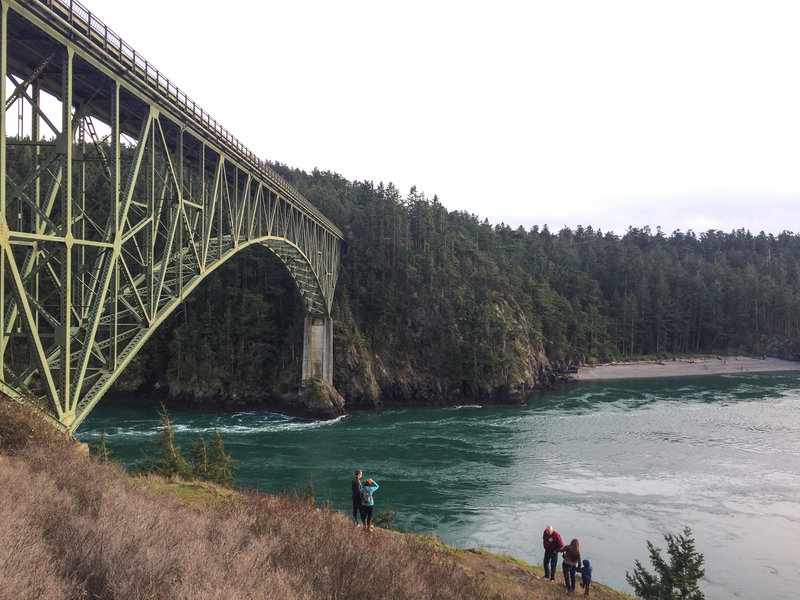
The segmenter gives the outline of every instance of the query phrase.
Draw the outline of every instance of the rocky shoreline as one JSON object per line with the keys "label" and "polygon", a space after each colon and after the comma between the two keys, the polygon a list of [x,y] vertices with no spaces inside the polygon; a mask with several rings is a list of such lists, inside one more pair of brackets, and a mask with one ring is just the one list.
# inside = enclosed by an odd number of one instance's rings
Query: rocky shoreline
{"label": "rocky shoreline", "polygon": [[451,406],[468,403],[485,404],[524,404],[531,393],[552,388],[557,381],[586,381],[794,371],[800,371],[800,362],[773,358],[762,358],[739,356],[709,356],[705,357],[676,358],[659,361],[632,361],[580,366],[577,370],[553,370],[547,377],[541,373],[529,380],[530,387],[501,385],[466,386],[461,382],[449,382],[425,378],[406,377],[383,383],[383,388],[374,381],[368,393],[349,382],[342,391],[322,382],[290,393],[202,393],[195,390],[171,390],[165,387],[146,390],[114,389],[102,401],[114,404],[157,404],[163,401],[168,407],[220,411],[267,410],[298,417],[321,419],[336,418],[353,411],[392,408],[417,408]]}

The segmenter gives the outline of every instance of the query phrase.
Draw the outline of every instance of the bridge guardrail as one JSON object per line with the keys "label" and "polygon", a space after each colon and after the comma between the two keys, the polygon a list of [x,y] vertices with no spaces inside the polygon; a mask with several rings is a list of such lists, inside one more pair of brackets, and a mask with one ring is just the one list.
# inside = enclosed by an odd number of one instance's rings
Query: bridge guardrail
{"label": "bridge guardrail", "polygon": [[105,54],[168,100],[173,101],[177,108],[205,130],[212,133],[259,172],[262,177],[277,188],[302,209],[322,222],[338,237],[342,237],[341,231],[323,214],[292,188],[288,182],[276,173],[260,158],[251,151],[240,141],[222,126],[104,23],[76,0],[38,0],[38,4],[45,6],[52,14],[68,24],[73,31],[81,35],[93,45],[102,49]]}

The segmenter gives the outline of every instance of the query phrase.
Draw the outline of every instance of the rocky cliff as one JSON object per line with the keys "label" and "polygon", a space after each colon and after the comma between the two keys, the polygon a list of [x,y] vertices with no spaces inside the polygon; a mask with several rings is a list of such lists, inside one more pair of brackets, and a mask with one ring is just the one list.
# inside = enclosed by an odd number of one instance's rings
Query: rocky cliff
{"label": "rocky cliff", "polygon": [[371,409],[402,406],[435,406],[469,404],[524,403],[534,391],[551,387],[561,376],[546,357],[542,343],[532,334],[529,322],[519,307],[504,297],[494,302],[491,334],[495,339],[486,341],[501,348],[502,359],[488,376],[469,373],[461,377],[450,376],[443,367],[441,348],[424,341],[428,330],[436,325],[430,323],[432,313],[420,310],[409,313],[407,327],[415,342],[404,356],[394,350],[389,340],[371,351],[347,322],[335,324],[335,366],[334,387],[345,399],[346,409]]}

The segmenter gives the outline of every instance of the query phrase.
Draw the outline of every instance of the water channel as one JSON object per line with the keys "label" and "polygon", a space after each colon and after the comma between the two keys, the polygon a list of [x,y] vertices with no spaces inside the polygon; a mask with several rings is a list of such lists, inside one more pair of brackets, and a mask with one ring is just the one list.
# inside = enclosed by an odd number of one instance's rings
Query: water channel
{"label": "water channel", "polygon": [[[462,547],[479,546],[541,564],[541,532],[550,522],[566,541],[578,537],[585,557],[592,561],[596,581],[630,593],[625,577],[637,558],[649,568],[646,540],[664,549],[663,534],[690,527],[705,559],[706,576],[700,585],[708,600],[735,598],[785,600],[796,598],[800,584],[800,564],[796,540],[800,538],[800,374],[794,373],[726,375],[686,378],[573,383],[537,396],[525,407],[499,406],[355,413],[333,421],[313,421],[260,412],[225,414],[173,410],[178,441],[186,450],[199,432],[218,427],[228,452],[241,462],[237,483],[271,492],[299,489],[312,480],[319,501],[326,499],[343,511],[350,510],[349,481],[356,466],[379,482],[375,506],[397,510],[395,526],[432,533],[448,543]],[[104,429],[115,458],[131,465],[158,435],[157,408],[104,405],[102,401],[77,432],[81,439],[92,444]]]}

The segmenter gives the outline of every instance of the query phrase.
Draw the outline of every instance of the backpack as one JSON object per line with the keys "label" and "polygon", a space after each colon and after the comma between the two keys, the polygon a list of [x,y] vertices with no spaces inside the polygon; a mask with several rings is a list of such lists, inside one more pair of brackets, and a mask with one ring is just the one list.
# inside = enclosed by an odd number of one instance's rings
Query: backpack
{"label": "backpack", "polygon": [[371,498],[370,494],[369,489],[365,487],[365,488],[362,489],[362,504],[366,504],[367,505],[371,502]]}

